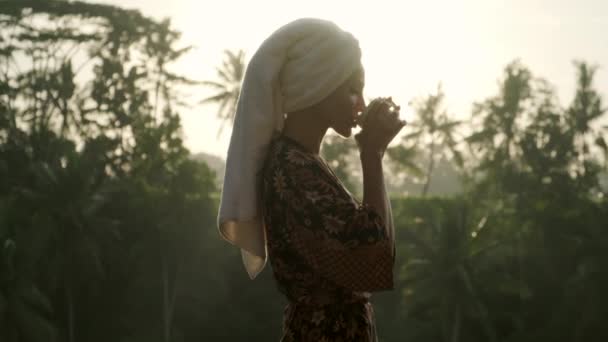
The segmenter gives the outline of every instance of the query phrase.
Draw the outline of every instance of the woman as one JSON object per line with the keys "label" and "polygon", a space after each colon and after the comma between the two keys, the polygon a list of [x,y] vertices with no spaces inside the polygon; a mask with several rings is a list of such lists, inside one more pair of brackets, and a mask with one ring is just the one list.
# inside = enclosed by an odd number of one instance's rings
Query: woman
{"label": "woman", "polygon": [[265,40],[248,65],[240,95],[228,155],[218,223],[221,234],[225,239],[241,248],[245,268],[253,279],[263,269],[268,255],[279,287],[289,301],[284,313],[282,341],[377,341],[372,307],[369,302],[370,292],[393,289],[394,247],[392,217],[383,177],[382,158],[388,144],[406,123],[398,120],[398,113],[389,112],[390,100],[378,101],[369,109],[362,131],[355,137],[359,148],[364,178],[364,196],[362,204],[347,191],[318,153],[326,131],[330,128],[345,137],[350,137],[352,128],[356,126],[357,114],[366,107],[363,98],[364,74],[358,42],[354,37],[330,22],[317,19],[299,19],[282,27]]}

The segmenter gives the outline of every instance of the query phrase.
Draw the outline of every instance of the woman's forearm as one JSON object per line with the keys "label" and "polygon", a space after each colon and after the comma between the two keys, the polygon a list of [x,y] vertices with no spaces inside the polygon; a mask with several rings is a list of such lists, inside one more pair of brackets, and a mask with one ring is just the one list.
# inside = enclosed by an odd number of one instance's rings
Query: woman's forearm
{"label": "woman's forearm", "polygon": [[367,204],[377,210],[385,223],[386,232],[390,240],[394,241],[394,232],[392,214],[390,202],[387,194],[383,171],[382,156],[381,152],[371,152],[361,151],[360,155],[363,175],[363,203]]}

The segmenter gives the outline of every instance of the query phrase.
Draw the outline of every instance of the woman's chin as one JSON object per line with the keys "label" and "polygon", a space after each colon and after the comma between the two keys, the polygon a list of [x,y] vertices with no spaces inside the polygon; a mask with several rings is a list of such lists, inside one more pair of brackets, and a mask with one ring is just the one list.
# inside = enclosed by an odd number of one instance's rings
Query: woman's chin
{"label": "woman's chin", "polygon": [[345,138],[349,138],[352,134],[352,128],[350,127],[346,127],[339,130],[335,130],[339,135]]}

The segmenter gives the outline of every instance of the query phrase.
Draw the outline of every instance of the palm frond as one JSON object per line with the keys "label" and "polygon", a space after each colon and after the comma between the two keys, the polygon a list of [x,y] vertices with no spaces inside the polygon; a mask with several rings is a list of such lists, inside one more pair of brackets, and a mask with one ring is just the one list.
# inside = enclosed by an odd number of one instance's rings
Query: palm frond
{"label": "palm frond", "polygon": [[220,93],[204,99],[200,101],[200,104],[218,102],[224,101],[224,99],[228,98],[233,94],[230,92],[223,92],[221,93]]}

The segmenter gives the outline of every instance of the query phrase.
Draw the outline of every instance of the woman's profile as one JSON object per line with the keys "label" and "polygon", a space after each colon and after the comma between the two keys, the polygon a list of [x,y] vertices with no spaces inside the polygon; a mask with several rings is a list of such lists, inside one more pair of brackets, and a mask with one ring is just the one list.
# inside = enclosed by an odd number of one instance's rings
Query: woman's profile
{"label": "woman's profile", "polygon": [[[251,278],[255,278],[269,259],[277,285],[289,302],[284,312],[282,341],[377,341],[373,309],[369,299],[372,292],[392,289],[395,252],[392,214],[385,188],[382,161],[386,147],[405,124],[390,107],[394,105],[390,99],[376,99],[367,108],[362,95],[365,79],[358,40],[330,21],[306,18],[294,21],[280,28],[267,38],[253,56],[247,68],[240,95],[228,154],[218,222],[220,233],[225,239],[241,248],[244,265]],[[330,128],[347,139],[357,124],[363,127],[356,137],[363,174],[363,201],[354,198],[319,154],[324,135]]]}

